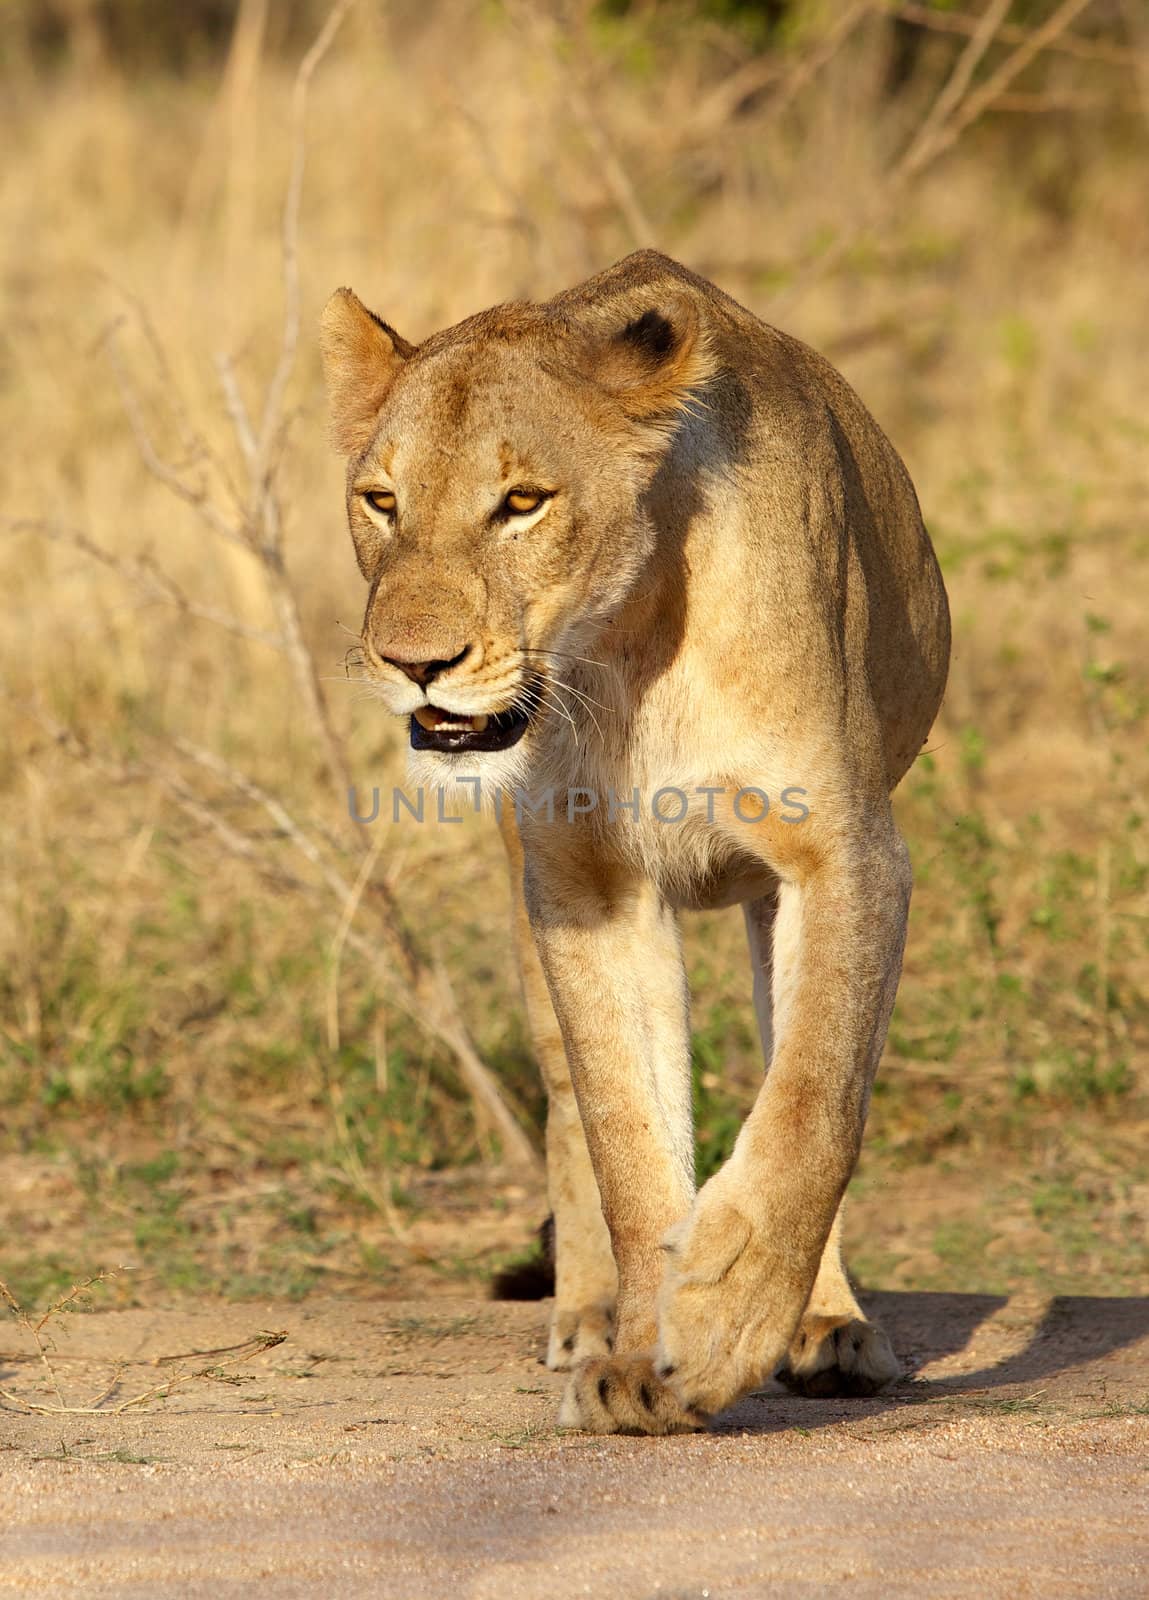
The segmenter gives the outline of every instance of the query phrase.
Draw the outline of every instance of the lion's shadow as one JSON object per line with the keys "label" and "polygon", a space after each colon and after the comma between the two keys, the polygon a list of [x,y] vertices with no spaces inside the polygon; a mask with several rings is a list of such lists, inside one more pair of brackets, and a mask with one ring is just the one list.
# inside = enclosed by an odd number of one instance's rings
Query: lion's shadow
{"label": "lion's shadow", "polygon": [[819,1427],[912,1404],[916,1400],[933,1402],[966,1393],[1039,1383],[1088,1364],[1149,1337],[1149,1297],[1054,1296],[1022,1346],[998,1360],[930,1378],[914,1378],[913,1371],[968,1351],[980,1327],[1009,1307],[1008,1295],[883,1292],[862,1295],[865,1311],[883,1325],[897,1354],[911,1369],[906,1379],[885,1393],[863,1401],[848,1399],[805,1400],[781,1391],[753,1396],[725,1412],[715,1425],[720,1432],[766,1432],[798,1426]]}

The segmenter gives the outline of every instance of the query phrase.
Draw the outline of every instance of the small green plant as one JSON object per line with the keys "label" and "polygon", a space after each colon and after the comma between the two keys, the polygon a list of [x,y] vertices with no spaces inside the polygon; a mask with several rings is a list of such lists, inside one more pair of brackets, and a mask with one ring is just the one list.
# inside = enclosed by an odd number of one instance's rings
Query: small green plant
{"label": "small green plant", "polygon": [[756,1043],[744,1017],[727,1006],[711,1006],[703,1026],[695,1028],[692,1039],[692,1072],[696,1149],[696,1179],[701,1184],[721,1166],[730,1154],[748,1109],[749,1096],[738,1094],[731,1086],[730,1059],[732,1053],[746,1054]]}

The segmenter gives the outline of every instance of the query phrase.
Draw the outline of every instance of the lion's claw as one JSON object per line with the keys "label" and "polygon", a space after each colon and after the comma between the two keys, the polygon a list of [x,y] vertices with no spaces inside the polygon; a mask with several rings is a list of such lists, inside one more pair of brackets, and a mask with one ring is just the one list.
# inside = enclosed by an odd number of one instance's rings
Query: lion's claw
{"label": "lion's claw", "polygon": [[594,1433],[618,1433],[644,1435],[664,1435],[698,1431],[707,1427],[707,1416],[682,1404],[668,1383],[656,1373],[653,1362],[648,1356],[632,1355],[582,1361],[572,1372],[559,1414],[559,1425]]}

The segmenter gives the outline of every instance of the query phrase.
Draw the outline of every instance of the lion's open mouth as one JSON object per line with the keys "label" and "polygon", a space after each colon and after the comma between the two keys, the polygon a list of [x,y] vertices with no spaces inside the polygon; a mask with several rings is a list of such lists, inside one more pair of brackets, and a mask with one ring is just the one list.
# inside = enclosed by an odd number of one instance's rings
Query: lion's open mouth
{"label": "lion's open mouth", "polygon": [[410,719],[410,743],[413,750],[447,753],[491,752],[505,750],[518,742],[526,731],[537,702],[537,688],[533,685],[521,702],[501,713],[468,717],[426,705],[415,710]]}

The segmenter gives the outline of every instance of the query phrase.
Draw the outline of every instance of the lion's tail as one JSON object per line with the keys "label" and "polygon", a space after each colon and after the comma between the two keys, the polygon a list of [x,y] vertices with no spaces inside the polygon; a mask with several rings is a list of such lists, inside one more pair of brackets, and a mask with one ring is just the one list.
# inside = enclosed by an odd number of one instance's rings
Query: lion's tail
{"label": "lion's tail", "polygon": [[533,1301],[553,1296],[555,1284],[554,1255],[554,1215],[547,1217],[536,1232],[536,1248],[530,1256],[499,1271],[493,1276],[491,1284],[491,1298],[495,1300],[516,1301]]}

